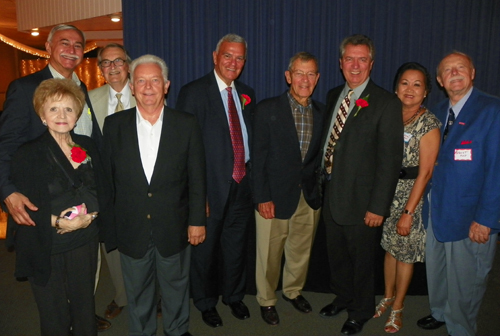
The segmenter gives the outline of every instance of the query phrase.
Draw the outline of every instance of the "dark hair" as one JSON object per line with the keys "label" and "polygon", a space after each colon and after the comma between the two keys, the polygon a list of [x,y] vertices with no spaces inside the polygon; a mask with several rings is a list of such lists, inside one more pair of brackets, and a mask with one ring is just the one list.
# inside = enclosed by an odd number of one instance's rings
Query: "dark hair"
{"label": "dark hair", "polygon": [[124,53],[126,57],[127,58],[123,61],[126,61],[126,63],[130,64],[132,61],[127,51],[124,47],[123,45],[116,43],[110,43],[108,44],[102,48],[99,49],[99,50],[97,55],[99,66],[102,60],[102,53],[106,50],[110,48],[116,48],[121,49]]}
{"label": "dark hair", "polygon": [[360,34],[357,34],[346,37],[342,42],[339,48],[339,57],[341,60],[345,52],[347,45],[353,45],[355,46],[360,45],[364,45],[368,47],[369,49],[369,53],[372,61],[374,60],[375,54],[375,48],[373,42],[368,36]]}
{"label": "dark hair", "polygon": [[430,75],[427,69],[422,65],[416,62],[409,62],[402,64],[397,71],[394,81],[393,87],[396,92],[401,77],[405,71],[410,70],[415,70],[419,71],[424,75],[424,79],[425,89],[427,93],[427,95],[431,92],[431,88],[432,88]]}

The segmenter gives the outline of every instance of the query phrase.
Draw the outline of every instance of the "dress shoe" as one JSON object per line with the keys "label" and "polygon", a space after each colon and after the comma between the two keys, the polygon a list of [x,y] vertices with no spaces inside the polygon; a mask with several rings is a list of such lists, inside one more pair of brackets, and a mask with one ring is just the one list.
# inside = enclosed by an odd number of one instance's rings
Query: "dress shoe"
{"label": "dress shoe", "polygon": [[417,324],[420,328],[428,330],[433,330],[445,325],[445,322],[439,321],[435,319],[432,315],[425,316],[427,317],[422,318],[417,321]]}
{"label": "dress shoe", "polygon": [[277,312],[275,306],[262,306],[260,307],[261,311],[261,315],[264,321],[270,325],[275,326],[279,324],[279,317]]}
{"label": "dress shoe", "polygon": [[97,331],[100,332],[107,330],[111,327],[111,323],[107,320],[97,315],[95,315],[96,322],[97,326]]}
{"label": "dress shoe", "polygon": [[344,324],[341,330],[341,333],[345,335],[353,335],[358,333],[362,331],[364,324],[367,321],[360,321],[352,319],[348,319]]}
{"label": "dress shoe", "polygon": [[335,305],[332,303],[322,308],[319,314],[322,317],[327,318],[331,318],[337,315],[341,312],[347,308]]}
{"label": "dress shoe", "polygon": [[249,319],[250,315],[248,308],[241,299],[240,301],[235,302],[227,304],[230,308],[232,313],[232,315],[241,320]]}
{"label": "dress shoe", "polygon": [[222,320],[215,307],[214,307],[202,312],[202,318],[205,323],[209,326],[213,328],[215,328],[223,326],[223,324]]}
{"label": "dress shoe", "polygon": [[107,308],[105,312],[105,317],[108,319],[112,319],[116,317],[120,314],[124,307],[119,307],[114,300],[107,306]]}
{"label": "dress shoe", "polygon": [[297,296],[295,299],[291,299],[287,297],[283,294],[282,296],[285,301],[291,302],[291,303],[295,309],[303,313],[308,313],[312,312],[312,308],[309,302],[301,295]]}

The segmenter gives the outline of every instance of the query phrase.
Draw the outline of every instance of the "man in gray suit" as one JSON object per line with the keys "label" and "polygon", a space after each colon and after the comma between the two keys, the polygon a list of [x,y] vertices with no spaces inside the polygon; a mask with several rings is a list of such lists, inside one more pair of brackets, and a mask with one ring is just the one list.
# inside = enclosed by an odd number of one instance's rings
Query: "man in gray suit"
{"label": "man in gray suit", "polygon": [[[116,43],[112,43],[99,50],[98,55],[99,68],[107,83],[103,86],[89,92],[90,99],[95,112],[96,118],[101,129],[103,128],[104,120],[107,116],[125,109],[128,109],[136,106],[136,102],[131,92],[129,85],[129,64],[131,60],[126,50],[122,45]],[[120,256],[118,250],[114,250],[108,253],[105,252],[104,244],[101,243],[102,252],[105,256],[115,290],[115,295],[113,300],[107,307],[105,313],[105,317],[109,319],[113,319],[121,313],[123,307],[127,305],[127,300],[120,261]],[[98,280],[98,274],[96,277],[96,285]],[[99,266],[101,260],[99,257]]]}

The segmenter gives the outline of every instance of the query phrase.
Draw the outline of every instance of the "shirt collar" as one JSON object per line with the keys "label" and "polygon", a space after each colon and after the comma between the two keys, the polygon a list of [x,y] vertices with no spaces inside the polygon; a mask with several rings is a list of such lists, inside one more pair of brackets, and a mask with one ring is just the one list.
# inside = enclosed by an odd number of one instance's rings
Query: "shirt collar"
{"label": "shirt collar", "polygon": [[452,108],[455,115],[455,116],[459,116],[458,115],[470,96],[473,90],[473,87],[471,87],[471,89],[454,105],[452,107],[451,102],[450,100],[449,103],[449,108]]}
{"label": "shirt collar", "polygon": [[[50,62],[48,66],[53,78],[55,78],[64,79],[65,77],[56,71],[55,68],[50,65]],[[73,71],[72,74],[72,79],[79,87],[81,84],[81,82],[78,77]]]}
{"label": "shirt collar", "polygon": [[342,93],[342,97],[345,97],[349,91],[349,90],[353,90],[354,91],[353,94],[354,98],[356,99],[360,98],[367,85],[370,80],[370,77],[368,77],[366,81],[359,86],[354,89],[351,89],[348,85],[346,81],[346,83]]}
{"label": "shirt collar", "polygon": [[[221,92],[227,88],[228,87],[226,83],[222,80],[214,69],[214,73],[219,90]],[[232,81],[230,86],[234,91],[235,89],[234,81]]]}
{"label": "shirt collar", "polygon": [[[136,117],[137,125],[139,125],[142,123],[147,123],[147,125],[151,125],[150,122],[143,118],[139,108],[140,107],[136,106],[136,113],[137,119]],[[164,108],[166,106],[163,106],[159,117],[155,125],[159,122],[163,122]]]}
{"label": "shirt collar", "polygon": [[108,83],[109,87],[109,101],[110,101],[115,98],[117,93],[122,93],[122,95],[121,100],[124,105],[126,101],[127,102],[128,102],[128,98],[130,95],[131,90],[130,92],[129,80],[127,80],[127,82],[121,92],[119,92],[115,91]]}

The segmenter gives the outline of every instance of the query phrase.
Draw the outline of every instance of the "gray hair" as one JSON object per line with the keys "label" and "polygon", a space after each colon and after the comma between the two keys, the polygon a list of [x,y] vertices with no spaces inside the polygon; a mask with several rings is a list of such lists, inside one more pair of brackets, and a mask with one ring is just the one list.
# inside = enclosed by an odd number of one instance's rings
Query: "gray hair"
{"label": "gray hair", "polygon": [[313,61],[316,66],[318,72],[319,68],[319,63],[317,57],[312,54],[308,52],[302,51],[301,51],[292,56],[289,62],[288,69],[288,71],[292,71],[292,67],[294,62],[299,59],[303,62]]}
{"label": "gray hair", "polygon": [[75,30],[81,37],[83,41],[83,47],[85,47],[86,41],[85,34],[81,30],[76,27],[72,25],[63,24],[59,24],[61,25],[54,26],[50,32],[47,39],[47,42],[52,42],[52,39],[54,35],[57,31],[68,30]]}
{"label": "gray hair", "polygon": [[164,60],[157,56],[149,54],[146,54],[132,61],[130,65],[130,74],[131,82],[134,83],[134,72],[136,67],[142,64],[148,64],[150,63],[158,65],[161,69],[161,70],[165,83],[168,82],[168,68]]}
{"label": "gray hair", "polygon": [[101,55],[106,49],[113,48],[118,48],[122,50],[126,56],[126,60],[125,60],[129,65],[132,61],[127,51],[124,47],[123,45],[116,43],[110,43],[108,44],[102,48],[99,49],[97,57],[98,59],[98,63],[100,64],[102,60],[102,56]]}
{"label": "gray hair", "polygon": [[444,59],[452,55],[459,55],[464,57],[470,62],[472,69],[476,69],[475,68],[472,58],[468,55],[463,52],[455,50],[453,50],[453,51],[445,55],[439,63],[436,69],[436,72],[439,77],[440,73],[439,69],[441,64]]}
{"label": "gray hair", "polygon": [[234,43],[243,43],[245,47],[245,58],[246,60],[247,52],[247,44],[246,40],[242,37],[236,34],[228,34],[224,36],[223,36],[217,43],[215,52],[218,53],[221,45],[223,42]]}
{"label": "gray hair", "polygon": [[339,57],[342,58],[345,52],[347,45],[353,45],[355,46],[360,45],[364,45],[368,47],[369,49],[369,53],[372,61],[374,60],[375,54],[375,48],[373,42],[368,36],[360,34],[356,34],[347,37],[343,40],[340,46],[339,51]]}

